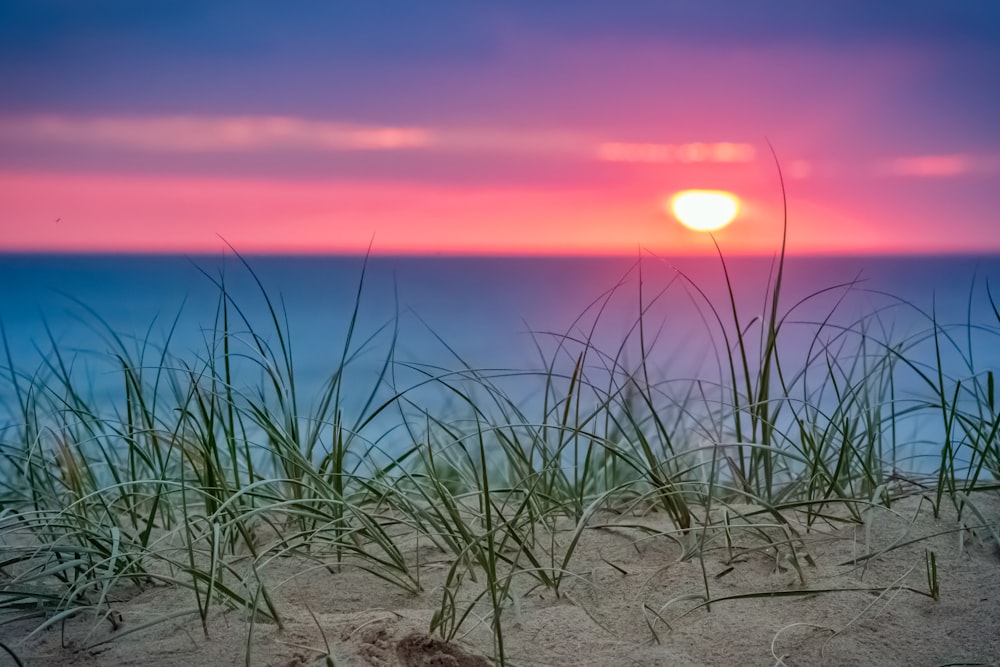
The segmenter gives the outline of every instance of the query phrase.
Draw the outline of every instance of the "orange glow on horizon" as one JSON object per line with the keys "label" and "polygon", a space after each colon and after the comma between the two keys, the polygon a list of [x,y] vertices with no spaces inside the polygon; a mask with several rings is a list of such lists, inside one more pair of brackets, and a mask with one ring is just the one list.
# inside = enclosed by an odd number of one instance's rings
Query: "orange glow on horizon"
{"label": "orange glow on horizon", "polygon": [[[434,185],[408,182],[316,181],[97,174],[0,172],[0,252],[115,253],[165,253],[198,254],[225,251],[227,242],[243,253],[300,254],[358,254],[371,248],[376,254],[537,255],[634,255],[647,252],[664,256],[715,254],[711,235],[664,221],[662,196],[647,188],[619,188]],[[937,253],[963,250],[960,235],[903,235],[898,225],[845,214],[828,202],[792,201],[788,246],[792,254],[879,253]],[[770,184],[742,184],[738,223],[721,228],[713,235],[727,255],[774,254],[780,245],[782,212]]]}
{"label": "orange glow on horizon", "polygon": [[0,239],[0,251],[37,252],[213,252],[226,248],[223,239],[244,253],[360,253],[374,243],[374,251],[383,254],[634,254],[641,245],[654,246],[677,242],[655,224],[655,208],[643,199],[627,193],[607,193],[578,188],[550,189],[507,187],[451,187],[409,183],[333,181],[299,182],[257,179],[58,174],[0,174],[0,189],[9,194],[0,201],[0,219],[12,222]]}

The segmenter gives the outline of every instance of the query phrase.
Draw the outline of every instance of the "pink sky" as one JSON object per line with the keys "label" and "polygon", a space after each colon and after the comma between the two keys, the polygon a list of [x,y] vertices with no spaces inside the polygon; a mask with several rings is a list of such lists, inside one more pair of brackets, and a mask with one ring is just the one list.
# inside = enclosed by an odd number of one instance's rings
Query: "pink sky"
{"label": "pink sky", "polygon": [[[243,252],[333,253],[362,252],[371,242],[379,253],[633,254],[642,249],[671,254],[712,252],[710,236],[681,227],[665,210],[670,191],[625,183],[614,188],[484,186],[450,187],[424,184],[335,181],[289,182],[256,178],[141,176],[101,174],[0,173],[0,215],[7,220],[30,220],[34,223],[8,227],[2,240],[6,250],[36,252],[217,252],[227,242]],[[903,251],[907,253],[968,250],[944,225],[920,235],[901,234],[902,224],[881,224],[813,202],[796,201],[792,195],[790,241],[794,251],[803,253]],[[742,196],[740,216],[714,236],[727,251],[737,253],[772,253],[778,246],[781,228],[780,196],[774,184],[747,179],[729,188]]]}

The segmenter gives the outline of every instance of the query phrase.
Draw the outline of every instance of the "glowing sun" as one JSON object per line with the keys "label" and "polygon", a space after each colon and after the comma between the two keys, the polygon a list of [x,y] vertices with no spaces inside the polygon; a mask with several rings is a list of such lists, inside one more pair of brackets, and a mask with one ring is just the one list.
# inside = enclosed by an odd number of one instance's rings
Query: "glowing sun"
{"label": "glowing sun", "polygon": [[670,200],[670,210],[680,223],[692,230],[706,232],[718,230],[726,226],[735,218],[739,211],[739,200],[734,194],[723,191],[701,190],[686,190],[674,194]]}

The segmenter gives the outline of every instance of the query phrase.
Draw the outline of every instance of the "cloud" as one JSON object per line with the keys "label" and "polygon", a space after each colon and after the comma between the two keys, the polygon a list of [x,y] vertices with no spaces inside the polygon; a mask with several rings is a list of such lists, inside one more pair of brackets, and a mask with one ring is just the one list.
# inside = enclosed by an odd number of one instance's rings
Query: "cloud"
{"label": "cloud", "polygon": [[752,162],[755,157],[755,149],[751,144],[722,142],[716,143],[696,143],[672,144],[604,142],[596,148],[599,160],[617,162],[656,163],[694,163],[707,162],[730,163],[743,163]]}
{"label": "cloud", "polygon": [[112,117],[79,118],[51,115],[37,115],[25,118],[0,119],[0,138],[74,144],[97,145],[163,152],[192,152],[249,151],[267,148],[288,148],[342,151],[422,148],[434,142],[433,132],[422,128],[360,125],[305,120],[279,116],[251,117],[204,117],[198,116]]}
{"label": "cloud", "polygon": [[965,154],[946,154],[944,155],[928,155],[899,157],[879,162],[876,166],[876,170],[879,175],[913,177],[952,177],[980,173],[989,173],[995,171],[1000,165],[1000,161],[997,157],[981,156]]}
{"label": "cloud", "polygon": [[587,160],[639,163],[748,163],[755,159],[755,149],[751,144],[723,142],[710,143],[698,142],[680,144],[607,142],[563,130],[509,130],[482,128],[432,129],[422,127],[365,125],[312,120],[283,116],[230,116],[212,117],[188,115],[137,117],[105,116],[85,118],[45,114],[24,117],[0,118],[0,141],[33,142],[71,146],[98,146],[164,153],[245,153],[281,148],[319,152],[332,151],[378,151],[432,148],[444,152],[559,156]]}
{"label": "cloud", "polygon": [[[244,156],[277,148],[317,153],[381,152],[396,151],[431,150],[440,155],[473,154],[524,157],[556,157],[582,161],[656,165],[673,164],[680,168],[692,164],[749,164],[758,158],[754,144],[739,142],[698,142],[678,143],[602,141],[598,138],[560,129],[512,130],[481,128],[437,128],[359,124],[305,119],[287,116],[110,116],[80,117],[46,114],[16,117],[0,117],[0,144],[51,144],[67,147],[108,147],[164,154],[228,154]],[[1000,154],[949,153],[881,158],[868,163],[866,173],[892,178],[951,178],[1000,172]],[[835,161],[818,162],[796,159],[787,163],[786,175],[793,179],[836,177],[845,169]]]}

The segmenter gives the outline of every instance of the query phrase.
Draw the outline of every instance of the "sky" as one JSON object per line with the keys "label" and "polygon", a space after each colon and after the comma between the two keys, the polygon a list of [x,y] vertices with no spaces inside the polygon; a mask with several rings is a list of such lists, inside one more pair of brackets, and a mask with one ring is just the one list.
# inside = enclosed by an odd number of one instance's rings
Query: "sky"
{"label": "sky", "polygon": [[[771,254],[780,247],[786,187],[789,252],[804,254],[1000,252],[1000,3],[990,0],[619,0],[517,0],[255,1],[0,0],[0,252],[217,252],[228,244],[242,252],[430,254],[703,254],[718,244],[729,254]],[[690,188],[732,191],[742,203],[735,221],[712,234],[686,229],[666,207],[673,193]]]}

